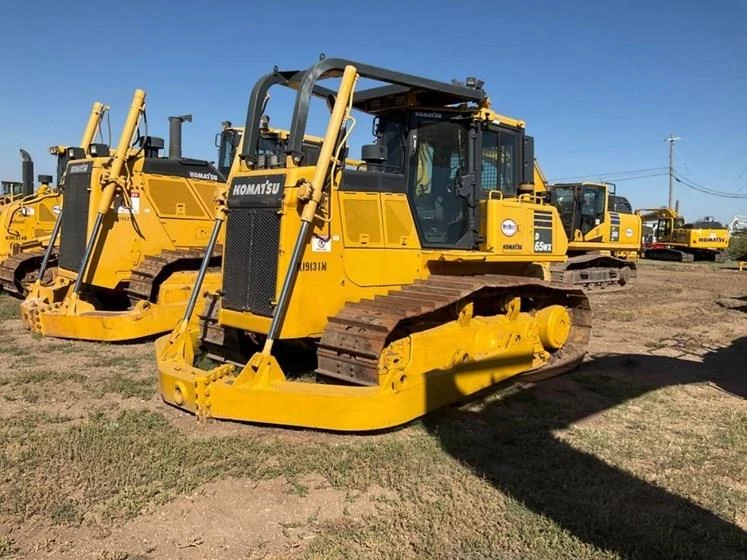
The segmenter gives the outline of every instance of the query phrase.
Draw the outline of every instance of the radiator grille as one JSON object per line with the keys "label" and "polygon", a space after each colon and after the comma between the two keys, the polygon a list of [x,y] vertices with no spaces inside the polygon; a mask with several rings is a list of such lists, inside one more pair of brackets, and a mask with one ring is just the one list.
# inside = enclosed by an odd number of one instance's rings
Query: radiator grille
{"label": "radiator grille", "polygon": [[222,307],[229,309],[251,312],[258,315],[271,316],[273,311],[271,303],[275,298],[278,260],[280,219],[277,208],[232,208],[229,214],[226,226],[226,244],[224,256],[223,295]]}
{"label": "radiator grille", "polygon": [[69,164],[65,179],[62,210],[62,218],[60,234],[60,248],[59,267],[78,272],[85,249],[87,238],[87,232],[91,178],[93,166],[91,162]]}

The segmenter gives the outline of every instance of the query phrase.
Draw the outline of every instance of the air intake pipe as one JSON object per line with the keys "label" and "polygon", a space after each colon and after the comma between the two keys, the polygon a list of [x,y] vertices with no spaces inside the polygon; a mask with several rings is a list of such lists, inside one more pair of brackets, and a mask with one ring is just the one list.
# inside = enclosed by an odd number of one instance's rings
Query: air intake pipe
{"label": "air intake pipe", "polygon": [[187,115],[173,116],[169,117],[169,159],[181,159],[182,155],[182,126],[183,122],[192,122],[192,114]]}
{"label": "air intake pipe", "polygon": [[27,151],[21,149],[20,152],[22,160],[22,169],[23,195],[25,196],[32,195],[34,191],[34,164],[32,159]]}

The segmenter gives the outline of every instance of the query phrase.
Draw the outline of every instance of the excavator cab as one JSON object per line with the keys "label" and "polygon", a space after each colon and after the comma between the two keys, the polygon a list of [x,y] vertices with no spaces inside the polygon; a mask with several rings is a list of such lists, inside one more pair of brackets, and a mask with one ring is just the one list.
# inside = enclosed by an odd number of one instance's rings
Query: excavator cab
{"label": "excavator cab", "polygon": [[596,227],[605,221],[605,215],[607,211],[608,189],[606,184],[581,183],[583,184],[554,184],[550,191],[550,202],[557,207],[562,219],[564,228],[570,240],[581,239]]}
{"label": "excavator cab", "polygon": [[673,218],[662,218],[657,221],[656,227],[656,231],[655,235],[656,241],[662,242],[670,239],[673,229]]}

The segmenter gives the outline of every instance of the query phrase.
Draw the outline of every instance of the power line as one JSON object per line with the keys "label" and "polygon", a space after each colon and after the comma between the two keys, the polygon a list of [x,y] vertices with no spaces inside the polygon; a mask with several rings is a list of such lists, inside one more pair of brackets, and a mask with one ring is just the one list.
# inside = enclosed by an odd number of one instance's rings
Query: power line
{"label": "power line", "polygon": [[565,180],[570,180],[587,178],[592,177],[602,177],[612,175],[618,175],[622,176],[630,174],[644,173],[647,172],[667,170],[667,167],[656,167],[652,168],[649,168],[630,170],[598,173],[594,172],[573,176],[554,178],[550,182],[559,182]]}
{"label": "power line", "polygon": [[730,192],[720,191],[700,184],[685,177],[678,173],[675,173],[674,178],[677,182],[693,190],[709,195],[723,198],[738,199],[747,199],[747,194],[741,194],[737,192]]}
{"label": "power line", "polygon": [[663,176],[668,175],[668,172],[664,171],[663,172],[641,175],[628,177],[616,178],[608,178],[604,180],[611,183],[620,182],[639,179],[652,177]]}
{"label": "power line", "polygon": [[[688,172],[692,172],[683,156],[683,152],[675,146],[675,152],[679,154],[680,160]],[[737,174],[735,178],[734,183],[738,184],[742,178],[747,172],[747,167],[745,167]],[[744,190],[747,186],[747,181],[746,183],[737,187],[735,193],[739,193]],[[698,183],[692,180],[688,180],[693,184],[698,185]],[[723,159],[720,161],[731,161],[731,159]],[[709,162],[713,163],[714,160],[709,159]],[[681,173],[679,177],[684,177]]]}

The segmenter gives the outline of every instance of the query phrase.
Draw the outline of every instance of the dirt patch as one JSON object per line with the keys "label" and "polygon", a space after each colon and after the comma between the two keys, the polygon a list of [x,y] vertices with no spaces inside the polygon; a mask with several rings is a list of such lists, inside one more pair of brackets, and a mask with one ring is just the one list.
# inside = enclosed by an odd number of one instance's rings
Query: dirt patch
{"label": "dirt patch", "polygon": [[0,530],[0,558],[84,558],[116,560],[140,558],[568,558],[738,558],[745,552],[747,421],[747,275],[714,265],[641,264],[635,287],[627,292],[593,295],[594,323],[589,356],[573,374],[532,385],[514,385],[465,406],[443,410],[401,429],[371,436],[341,435],[225,422],[201,422],[158,399],[151,344],[105,345],[43,339],[23,331],[14,314],[17,304],[0,295]]}
{"label": "dirt patch", "polygon": [[193,493],[179,498],[120,526],[109,529],[63,528],[48,525],[25,528],[13,533],[14,538],[29,543],[29,549],[46,557],[94,559],[110,556],[192,559],[215,558],[246,558],[287,557],[300,554],[319,533],[323,524],[344,520],[355,523],[377,513],[377,501],[382,498],[393,499],[397,497],[390,491],[374,487],[363,493],[351,493],[333,489],[319,476],[308,476],[301,481],[308,489],[302,496],[295,490],[296,486],[281,478],[260,482],[244,479],[227,479],[206,484]]}

